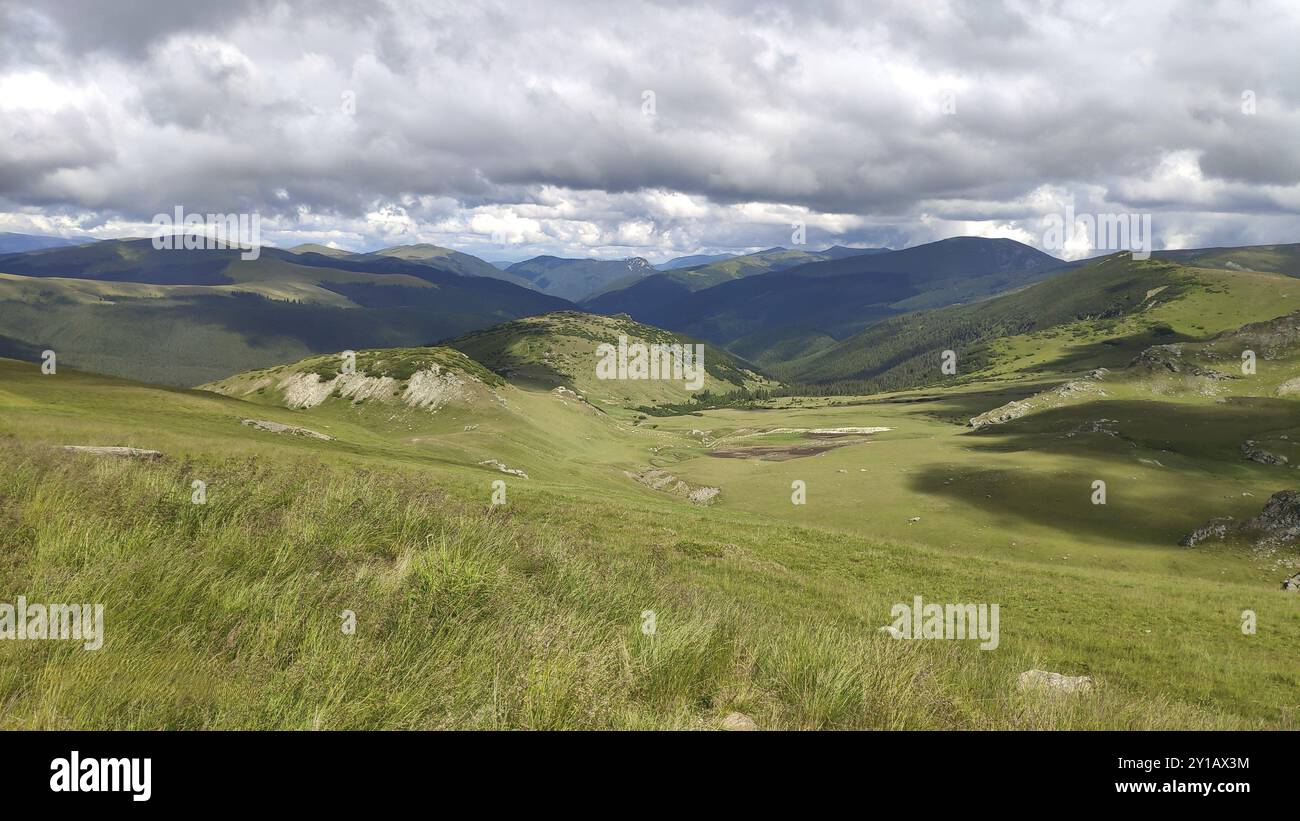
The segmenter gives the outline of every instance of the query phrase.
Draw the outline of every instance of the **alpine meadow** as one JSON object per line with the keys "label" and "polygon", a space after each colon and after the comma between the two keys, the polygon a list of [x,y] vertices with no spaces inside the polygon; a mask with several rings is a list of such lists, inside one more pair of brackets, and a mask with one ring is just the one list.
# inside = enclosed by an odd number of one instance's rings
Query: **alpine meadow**
{"label": "alpine meadow", "polygon": [[[246,2],[173,4],[3,1],[0,23],[0,729],[91,732],[111,752],[116,730],[1051,730],[1300,730],[1300,53],[1300,15],[1293,3],[1105,2],[639,3]],[[1026,741],[1023,756],[1069,762],[1073,733]],[[90,791],[67,744],[49,791]],[[166,797],[160,764],[133,794]],[[1136,733],[1120,754],[1158,756]]]}

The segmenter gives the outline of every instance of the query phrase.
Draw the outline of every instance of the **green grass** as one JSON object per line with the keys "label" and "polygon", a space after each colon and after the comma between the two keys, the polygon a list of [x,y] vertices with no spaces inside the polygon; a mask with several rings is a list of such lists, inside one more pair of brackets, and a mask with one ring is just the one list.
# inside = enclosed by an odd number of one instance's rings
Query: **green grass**
{"label": "green grass", "polygon": [[[1231,549],[1177,549],[1170,541],[1185,524],[1222,511],[1248,513],[1290,473],[1229,459],[1201,439],[1228,417],[1170,428],[1141,407],[1120,418],[1137,443],[1061,437],[1058,427],[1095,412],[1070,408],[991,435],[969,435],[954,421],[997,397],[959,392],[927,402],[858,403],[788,399],[772,410],[727,409],[656,420],[656,429],[637,428],[541,391],[501,388],[507,406],[450,406],[424,415],[333,400],[305,413],[198,392],[160,389],[67,371],[44,377],[30,364],[0,362],[0,589],[35,600],[105,603],[107,639],[95,654],[58,642],[0,642],[0,693],[5,727],[158,728],[288,727],[708,728],[740,710],[766,728],[1295,728],[1300,678],[1292,651],[1300,637],[1300,600],[1277,589],[1278,570]],[[1001,608],[1001,647],[984,653],[971,642],[899,642],[879,633],[892,605],[916,595],[932,602],[997,602]],[[717,446],[806,441],[798,432],[765,437],[762,428],[879,425],[894,429],[821,455],[782,462],[710,457]],[[696,507],[628,480],[621,471],[652,464],[724,491],[712,508]],[[1087,698],[1056,700],[1016,693],[1014,677],[1030,667],[1095,676],[1102,688]],[[120,444],[164,450],[162,462],[106,461],[56,450],[62,444]],[[304,425],[337,437],[331,443],[269,434],[239,425],[247,415]],[[1089,480],[1098,474],[1111,480],[1111,504],[1100,510],[1086,504]],[[1240,414],[1222,440],[1278,421]],[[525,481],[477,464],[490,457],[530,472]],[[1241,610],[1259,613],[1259,635],[1240,634]],[[808,481],[808,505],[788,503],[794,478]],[[655,610],[659,632],[653,640],[640,631],[643,610]],[[508,482],[508,505],[489,505],[494,480]],[[189,502],[194,478],[208,482],[208,505]],[[357,613],[356,635],[340,631],[342,610]],[[1137,460],[1165,449],[1162,469]],[[1048,500],[1073,500],[1054,519]]]}

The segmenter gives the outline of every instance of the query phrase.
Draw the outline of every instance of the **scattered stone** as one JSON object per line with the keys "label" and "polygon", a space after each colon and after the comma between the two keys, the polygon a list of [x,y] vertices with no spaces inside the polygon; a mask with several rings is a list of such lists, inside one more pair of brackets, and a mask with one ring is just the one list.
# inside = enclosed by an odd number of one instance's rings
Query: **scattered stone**
{"label": "scattered stone", "polygon": [[909,518],[908,523],[910,524],[918,522],[922,519],[919,516],[915,517]]}
{"label": "scattered stone", "polygon": [[241,424],[265,431],[279,434],[303,436],[331,442],[334,437],[305,428],[289,425],[269,420],[243,419]]}
{"label": "scattered stone", "polygon": [[529,479],[528,475],[522,470],[509,468],[499,460],[493,459],[481,461],[479,464],[494,467],[503,473],[518,476],[522,478]]}
{"label": "scattered stone", "polygon": [[63,446],[64,450],[98,456],[112,456],[156,460],[163,458],[163,452],[131,447],[107,446],[87,446],[69,445]]}
{"label": "scattered stone", "polygon": [[1067,676],[1053,672],[1037,670],[1030,670],[1020,674],[1018,681],[1018,688],[1021,692],[1034,691],[1044,691],[1056,694],[1070,694],[1091,692],[1096,684],[1091,676]]}
{"label": "scattered stone", "polygon": [[1282,589],[1286,591],[1296,592],[1300,592],[1300,573],[1296,573],[1283,581],[1282,585]]}
{"label": "scattered stone", "polygon": [[755,731],[759,728],[752,718],[742,713],[736,712],[732,712],[723,719],[722,725],[722,729],[726,731]]}
{"label": "scattered stone", "polygon": [[1205,525],[1196,529],[1179,541],[1179,546],[1186,547],[1193,547],[1200,543],[1210,540],[1221,540],[1226,538],[1229,529],[1235,525],[1235,521],[1229,517],[1212,519]]}
{"label": "scattered stone", "polygon": [[464,426],[464,431],[467,432],[475,430],[479,427],[477,424],[473,424]]}

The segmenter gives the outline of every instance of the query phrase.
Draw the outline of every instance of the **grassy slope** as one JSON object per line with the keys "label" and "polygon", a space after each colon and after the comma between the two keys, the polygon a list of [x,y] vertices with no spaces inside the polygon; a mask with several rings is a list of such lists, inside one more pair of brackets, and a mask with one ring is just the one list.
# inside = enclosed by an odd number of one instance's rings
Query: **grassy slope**
{"label": "grassy slope", "polygon": [[[0,362],[0,565],[4,588],[51,601],[104,601],[108,639],[97,655],[60,643],[0,642],[0,702],[7,727],[702,727],[740,709],[766,727],[1085,727],[1296,726],[1300,602],[1276,589],[1276,571],[1218,550],[1176,550],[1165,541],[1211,504],[1257,508],[1281,470],[1188,454],[1177,485],[1109,440],[1037,441],[1031,453],[963,432],[952,422],[997,399],[961,394],[932,402],[860,405],[788,400],[772,411],[714,411],[633,428],[547,393],[505,388],[511,408],[446,408],[437,414],[399,416],[333,401],[310,412],[294,412],[207,394],[152,388],[71,372],[42,377],[30,363]],[[993,601],[1002,605],[1002,646],[993,653],[957,642],[896,642],[877,632],[893,603],[915,595],[934,601]],[[869,424],[895,428],[864,443],[788,462],[712,458],[691,427],[726,443],[744,428]],[[724,489],[717,505],[699,509],[624,479],[619,468],[647,460]],[[1055,703],[1013,693],[1014,674],[1031,667],[1096,675],[1104,686],[1094,698]],[[48,444],[132,444],[166,451],[162,463],[105,462],[49,450]],[[335,442],[282,437],[238,425],[248,415],[327,430]],[[1083,503],[1094,474],[1112,478],[1112,505],[1098,510]],[[486,453],[530,472],[524,481],[476,465]],[[1243,637],[1237,616],[1244,607],[1259,612],[1260,634]],[[809,482],[808,506],[789,505],[791,479]],[[209,481],[209,505],[189,504],[193,478]],[[508,480],[509,505],[488,505],[494,479]],[[646,608],[659,614],[656,640],[638,632]],[[357,612],[357,636],[338,630],[343,609]],[[1043,494],[1061,496],[1061,518],[1044,515]],[[996,470],[1009,471],[1014,481],[989,481]]]}
{"label": "grassy slope", "polygon": [[1162,260],[1132,261],[1119,254],[1021,290],[978,303],[901,316],[881,323],[823,351],[773,368],[774,373],[788,379],[794,374],[811,383],[856,382],[883,390],[951,382],[940,373],[940,352],[950,348],[958,354],[960,381],[1001,377],[1018,378],[1021,371],[1055,374],[1078,373],[1093,367],[1120,367],[1148,345],[1207,337],[1242,324],[1272,318],[1300,307],[1300,284],[1283,274],[1190,268]]}
{"label": "grassy slope", "polygon": [[[705,274],[715,265],[652,277],[627,289],[605,294],[585,302],[590,309],[604,313],[626,312],[640,321],[706,338],[766,368],[782,367],[787,379],[801,379],[812,357],[833,349],[833,357],[857,364],[861,354],[850,349],[846,358],[837,342],[879,322],[889,326],[888,338],[898,337],[912,318],[885,321],[904,312],[980,299],[1043,279],[1063,265],[1061,261],[1015,241],[959,237],[892,252],[828,258],[823,254],[787,269],[752,272],[760,275],[714,278],[693,289],[671,278]],[[819,376],[828,367],[812,367]],[[731,259],[720,266],[738,264]]]}
{"label": "grassy slope", "polygon": [[[195,385],[241,370],[299,359],[320,351],[417,345],[515,317],[563,307],[568,303],[492,279],[468,277],[436,271],[420,264],[369,257],[401,269],[388,273],[292,263],[268,251],[257,261],[231,262],[238,255],[227,251],[154,252],[135,243],[118,243],[118,249],[97,249],[90,274],[103,267],[110,276],[175,277],[164,263],[169,252],[218,264],[211,272],[225,284],[207,285],[150,284],[104,279],[0,274],[0,355],[35,359],[46,347],[57,351],[64,365],[172,385]],[[44,252],[23,257],[29,267],[56,258]],[[152,266],[135,270],[124,256],[138,255]],[[76,256],[83,249],[55,249]],[[374,267],[373,262],[337,262]],[[316,254],[315,262],[330,262]]]}
{"label": "grassy slope", "polygon": [[[693,394],[681,382],[668,380],[601,380],[596,377],[597,347],[603,343],[617,346],[620,335],[627,336],[630,343],[696,344],[695,340],[623,318],[568,312],[559,312],[537,317],[527,317],[444,342],[520,384],[548,389],[563,385],[578,391],[597,407],[609,411],[689,401]],[[747,364],[713,346],[706,346],[704,361],[706,374],[701,392],[726,393],[741,387],[754,388],[771,383],[749,369]]]}

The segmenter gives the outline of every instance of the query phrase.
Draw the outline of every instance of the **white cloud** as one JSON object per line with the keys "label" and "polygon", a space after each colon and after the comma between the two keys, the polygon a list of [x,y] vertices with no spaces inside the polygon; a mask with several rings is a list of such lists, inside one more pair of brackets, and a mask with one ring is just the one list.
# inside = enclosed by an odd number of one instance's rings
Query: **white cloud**
{"label": "white cloud", "polygon": [[[543,4],[407,2],[306,4],[290,1],[176,8],[176,4],[10,3],[0,16],[0,225],[44,223],[104,233],[180,204],[197,211],[258,211],[287,238],[325,238],[358,248],[418,238],[491,254],[493,236],[515,249],[574,255],[662,254],[789,244],[790,222],[806,222],[809,244],[909,244],[959,232],[1039,242],[1041,216],[1063,210],[1151,210],[1171,243],[1249,236],[1287,242],[1300,231],[1300,14],[1286,1],[1258,3],[1246,15],[1227,5],[1132,4],[1117,15],[1110,5],[882,1],[870,14],[843,4],[606,5],[579,1]],[[1257,95],[1254,115],[1241,110],[1243,88]],[[655,116],[641,112],[645,89],[655,91]]]}

